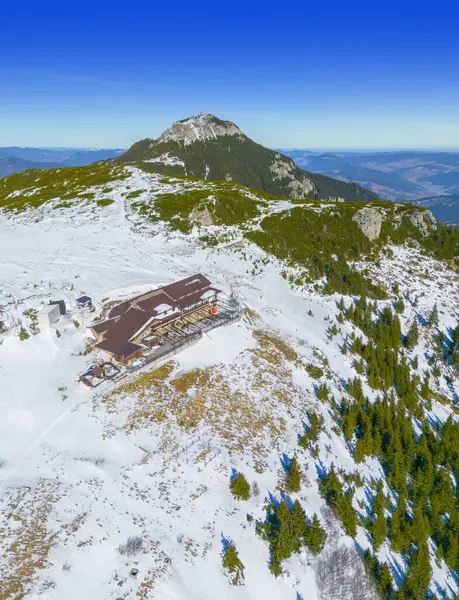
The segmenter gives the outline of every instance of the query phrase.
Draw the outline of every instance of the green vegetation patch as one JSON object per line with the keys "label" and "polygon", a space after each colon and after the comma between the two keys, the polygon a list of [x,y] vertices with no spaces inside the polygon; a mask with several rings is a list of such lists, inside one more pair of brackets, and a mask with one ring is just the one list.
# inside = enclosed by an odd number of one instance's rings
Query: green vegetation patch
{"label": "green vegetation patch", "polygon": [[199,222],[199,213],[207,212],[212,220],[213,224],[229,226],[234,225],[242,225],[256,218],[261,215],[260,207],[267,206],[266,200],[260,198],[252,199],[246,192],[232,185],[221,184],[217,187],[213,185],[205,189],[183,189],[176,193],[158,194],[152,203],[136,202],[132,206],[135,211],[145,216],[151,221],[165,221],[171,228],[188,234],[195,224]]}
{"label": "green vegetation patch", "polygon": [[63,200],[57,207],[62,208],[70,207],[65,201],[81,198],[86,199],[94,199],[95,194],[87,191],[88,187],[105,186],[110,182],[126,178],[130,175],[122,166],[111,164],[99,163],[82,167],[72,167],[46,170],[34,169],[14,174],[0,180],[0,209],[11,212],[21,212],[28,208],[37,208],[49,200],[58,199]]}
{"label": "green vegetation patch", "polygon": [[130,192],[126,194],[126,199],[133,199],[137,198],[147,191],[146,189],[141,189]]}
{"label": "green vegetation patch", "polygon": [[341,204],[338,209],[317,211],[304,207],[295,207],[287,212],[279,213],[265,217],[261,222],[261,229],[247,232],[245,236],[267,252],[288,263],[292,267],[304,267],[304,275],[297,281],[291,281],[298,284],[307,283],[325,277],[327,282],[324,291],[328,293],[336,292],[359,295],[365,293],[370,296],[380,298],[385,297],[385,291],[349,267],[348,260],[361,260],[363,255],[369,255],[374,247],[352,218],[356,209],[352,203],[348,205]]}

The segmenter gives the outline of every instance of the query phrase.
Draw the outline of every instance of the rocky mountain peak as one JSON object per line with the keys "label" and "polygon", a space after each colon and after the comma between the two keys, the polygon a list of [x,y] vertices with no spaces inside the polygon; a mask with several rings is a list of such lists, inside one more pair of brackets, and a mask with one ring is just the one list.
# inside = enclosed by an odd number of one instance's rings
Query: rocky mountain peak
{"label": "rocky mountain peak", "polygon": [[200,113],[183,120],[177,121],[169,128],[164,131],[156,141],[157,144],[172,141],[182,142],[186,145],[199,141],[209,139],[213,139],[224,136],[243,136],[242,132],[234,123],[220,119],[211,114],[205,113]]}

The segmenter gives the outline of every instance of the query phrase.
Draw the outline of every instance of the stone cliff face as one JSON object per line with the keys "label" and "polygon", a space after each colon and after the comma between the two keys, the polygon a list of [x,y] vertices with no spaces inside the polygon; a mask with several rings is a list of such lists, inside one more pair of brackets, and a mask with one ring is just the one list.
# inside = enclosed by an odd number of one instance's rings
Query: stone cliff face
{"label": "stone cliff face", "polygon": [[[379,237],[381,231],[382,219],[381,213],[378,209],[371,207],[364,207],[356,212],[353,219],[358,225],[371,242],[375,240]],[[430,211],[415,211],[408,215],[408,217],[412,224],[419,229],[423,236],[426,237],[437,227],[437,222]],[[393,220],[398,228],[401,220],[401,215]]]}
{"label": "stone cliff face", "polygon": [[437,222],[433,215],[430,211],[418,211],[411,214],[410,217],[411,222],[419,229],[424,237],[427,237],[432,229],[435,230],[437,226]]}
{"label": "stone cliff face", "polygon": [[354,216],[353,219],[358,225],[371,242],[379,237],[381,229],[382,219],[381,213],[376,208],[366,207],[357,211]]}
{"label": "stone cliff face", "polygon": [[298,199],[309,197],[315,197],[317,194],[317,189],[312,181],[305,177],[298,177],[297,172],[298,170],[294,162],[277,153],[270,167],[270,170],[275,180],[281,180],[288,190],[291,197]]}
{"label": "stone cliff face", "polygon": [[164,131],[155,143],[164,143],[170,141],[175,141],[188,144],[209,139],[214,139],[224,136],[243,136],[241,130],[232,122],[218,119],[212,115],[202,113],[184,120],[175,122],[172,126]]}

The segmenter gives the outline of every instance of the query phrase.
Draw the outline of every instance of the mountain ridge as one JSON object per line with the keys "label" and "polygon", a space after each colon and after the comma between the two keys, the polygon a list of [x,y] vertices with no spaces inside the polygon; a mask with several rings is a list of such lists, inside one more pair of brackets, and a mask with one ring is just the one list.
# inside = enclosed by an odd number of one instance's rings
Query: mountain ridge
{"label": "mountain ridge", "polygon": [[114,160],[118,162],[147,164],[150,170],[167,174],[181,174],[206,179],[231,181],[275,195],[292,197],[300,199],[310,197],[317,199],[371,200],[379,199],[376,194],[353,183],[344,183],[333,178],[310,173],[297,167],[292,159],[285,155],[265,147],[252,140],[241,131],[239,127],[230,121],[224,121],[211,114],[201,114],[177,121],[156,139],[148,138],[135,143],[122,155]]}
{"label": "mountain ridge", "polygon": [[345,181],[353,181],[377,193],[382,199],[394,201],[413,202],[430,208],[438,220],[459,226],[459,204],[457,199],[459,192],[459,152],[438,151],[371,151],[352,152],[348,151],[322,152],[293,150],[284,150],[300,167]]}

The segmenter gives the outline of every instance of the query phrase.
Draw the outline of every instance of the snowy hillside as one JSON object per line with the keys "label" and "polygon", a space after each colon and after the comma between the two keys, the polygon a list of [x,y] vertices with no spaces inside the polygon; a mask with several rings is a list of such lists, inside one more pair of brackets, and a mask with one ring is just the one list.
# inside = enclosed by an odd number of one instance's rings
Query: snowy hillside
{"label": "snowy hillside", "polygon": [[[370,385],[353,345],[357,336],[372,341],[346,310],[358,300],[349,294],[323,294],[324,271],[308,281],[303,266],[283,258],[278,247],[266,251],[263,220],[296,211],[301,204],[272,199],[238,187],[148,174],[131,167],[124,169],[126,177],[53,196],[0,214],[0,249],[4,259],[0,273],[0,309],[6,332],[0,335],[0,487],[1,599],[37,599],[272,600],[361,599],[384,597],[377,578],[361,557],[364,550],[373,548],[372,525],[377,483],[381,479],[388,524],[398,500],[397,487],[375,450],[355,461],[358,432],[348,440],[342,426],[344,400],[351,401],[350,379],[358,378],[370,405],[384,394]],[[213,331],[154,371],[140,370],[115,386],[105,383],[93,391],[78,382],[78,376],[98,358],[87,326],[106,306],[200,271],[228,296],[235,295],[244,310],[241,321]],[[434,258],[418,243],[392,245],[375,257],[349,258],[355,279],[360,272],[379,311],[395,305],[404,337],[415,320],[419,325],[419,340],[396,351],[405,354],[419,378],[430,372],[429,401],[420,401],[421,413],[409,414],[418,437],[425,419],[438,429],[450,416],[456,425],[459,388],[456,370],[450,360],[429,360],[449,348],[458,318],[458,275],[450,262]],[[267,516],[283,499],[289,507],[298,499],[309,522],[315,513],[327,535],[324,548],[316,554],[304,544],[283,561],[277,578],[270,570],[270,542],[262,532]],[[447,547],[440,557],[432,530],[427,542],[432,571],[429,590],[436,597],[452,598],[459,593]],[[323,481],[333,465],[345,489],[356,489],[349,498],[357,518],[356,535],[352,537],[327,498]],[[387,564],[396,590],[420,553],[421,541],[407,552],[391,549],[388,532],[376,552],[378,563]],[[52,300],[65,299],[70,312],[56,324],[37,332],[33,313]],[[244,568],[241,585],[233,586],[221,563],[229,545],[235,548]],[[248,501],[235,498],[229,485],[236,472],[243,474],[252,487]],[[83,292],[93,299],[96,313],[80,313],[74,302]],[[302,474],[299,492],[289,490],[293,456]],[[311,214],[339,210],[335,203],[310,203]],[[311,430],[314,417],[321,424],[315,440],[298,441]],[[29,188],[2,201],[36,197]],[[225,193],[235,197],[233,211],[226,211]],[[184,206],[176,204],[185,191],[194,203]],[[436,305],[439,327],[428,321]],[[378,298],[379,286],[386,286],[388,298]],[[407,514],[416,510],[408,497]]]}

